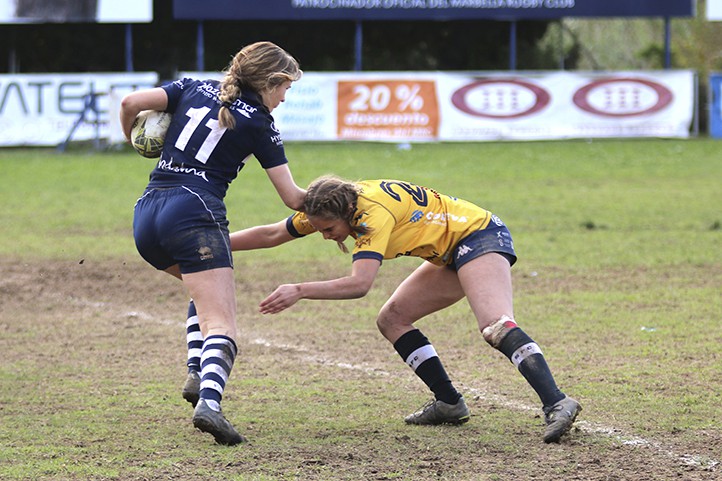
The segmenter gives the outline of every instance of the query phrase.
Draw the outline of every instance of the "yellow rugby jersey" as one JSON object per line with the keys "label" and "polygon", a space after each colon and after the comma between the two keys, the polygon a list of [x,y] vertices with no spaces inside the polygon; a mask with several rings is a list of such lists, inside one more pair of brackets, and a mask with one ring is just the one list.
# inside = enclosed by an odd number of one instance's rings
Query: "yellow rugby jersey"
{"label": "yellow rugby jersey", "polygon": [[[397,180],[368,180],[356,183],[360,187],[357,209],[351,221],[357,225],[365,225],[371,230],[368,234],[355,237],[355,244],[352,252],[354,260],[361,258],[392,259],[401,256],[419,257],[438,265],[447,265],[451,263],[453,250],[460,240],[473,232],[484,228],[489,224],[492,213],[469,202],[437,192],[432,189]],[[299,237],[315,232],[303,213],[296,213],[287,220],[287,228],[290,234]]]}

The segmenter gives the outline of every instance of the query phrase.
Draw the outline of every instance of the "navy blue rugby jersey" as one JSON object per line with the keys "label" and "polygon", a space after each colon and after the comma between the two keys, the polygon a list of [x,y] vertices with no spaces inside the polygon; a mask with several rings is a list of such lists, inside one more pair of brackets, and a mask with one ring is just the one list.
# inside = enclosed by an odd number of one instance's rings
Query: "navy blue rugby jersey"
{"label": "navy blue rugby jersey", "polygon": [[217,122],[221,102],[218,97],[220,82],[215,80],[197,80],[185,78],[162,86],[168,96],[168,106],[166,111],[172,114],[172,120],[166,136],[162,153],[157,165],[151,173],[148,188],[178,186],[183,185],[203,188],[223,198],[230,184],[236,177],[250,155],[254,155],[265,169],[288,163],[282,140],[269,111],[263,104],[260,96],[251,91],[243,92],[241,97],[234,102],[230,109],[235,117],[236,125],[232,130],[221,128]]}

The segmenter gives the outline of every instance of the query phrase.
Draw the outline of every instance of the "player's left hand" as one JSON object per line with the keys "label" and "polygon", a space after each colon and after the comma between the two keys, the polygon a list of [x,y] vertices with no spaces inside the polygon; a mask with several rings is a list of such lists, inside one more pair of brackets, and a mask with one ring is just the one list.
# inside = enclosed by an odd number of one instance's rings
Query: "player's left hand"
{"label": "player's left hand", "polygon": [[262,314],[274,314],[282,311],[296,303],[301,297],[301,290],[298,284],[283,284],[275,289],[269,296],[260,303],[259,310]]}

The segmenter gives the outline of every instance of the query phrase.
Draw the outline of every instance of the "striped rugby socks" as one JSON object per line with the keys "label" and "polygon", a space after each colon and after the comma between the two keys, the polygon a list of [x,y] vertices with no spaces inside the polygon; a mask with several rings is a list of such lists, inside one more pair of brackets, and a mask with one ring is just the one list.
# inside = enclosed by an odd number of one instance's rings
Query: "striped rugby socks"
{"label": "striped rugby socks", "polygon": [[206,401],[206,404],[212,409],[216,411],[220,411],[220,404],[225,386],[232,369],[237,352],[237,348],[235,342],[231,338],[221,335],[212,335],[207,337],[203,343],[201,358],[201,371],[200,398]]}
{"label": "striped rugby socks", "polygon": [[188,353],[187,358],[187,363],[188,371],[191,372],[195,371],[198,372],[201,370],[201,353],[203,345],[203,339],[195,306],[192,298],[189,303],[186,325],[186,337]]}

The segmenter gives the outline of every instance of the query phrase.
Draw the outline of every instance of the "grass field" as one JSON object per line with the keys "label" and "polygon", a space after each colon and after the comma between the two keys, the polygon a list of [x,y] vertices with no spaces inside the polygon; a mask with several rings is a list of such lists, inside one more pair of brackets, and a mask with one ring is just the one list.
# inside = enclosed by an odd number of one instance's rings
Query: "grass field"
{"label": "grass field", "polygon": [[[402,418],[425,402],[430,394],[375,329],[375,314],[402,278],[419,264],[411,258],[385,262],[371,294],[355,301],[304,301],[276,316],[258,315],[256,304],[279,283],[344,275],[351,263],[333,244],[314,236],[275,249],[235,254],[241,352],[224,397],[225,414],[251,442],[234,448],[218,446],[190,425],[191,408],[179,395],[185,375],[184,324],[187,298],[179,283],[142,263],[131,237],[132,209],[153,164],[128,151],[98,154],[78,150],[63,154],[41,149],[0,150],[3,171],[0,263],[0,480],[592,480],[722,480],[722,187],[719,140],[697,139],[412,145],[408,151],[391,144],[291,144],[286,147],[299,185],[330,172],[349,178],[401,178],[473,201],[499,215],[510,227],[520,259],[514,268],[516,320],[540,344],[561,388],[585,406],[573,430],[557,445],[542,444],[543,421],[536,396],[507,360],[485,344],[464,301],[419,322],[469,403],[473,419],[463,427],[407,427]],[[230,190],[227,201],[232,230],[278,220],[288,214],[258,164],[251,159]]]}

